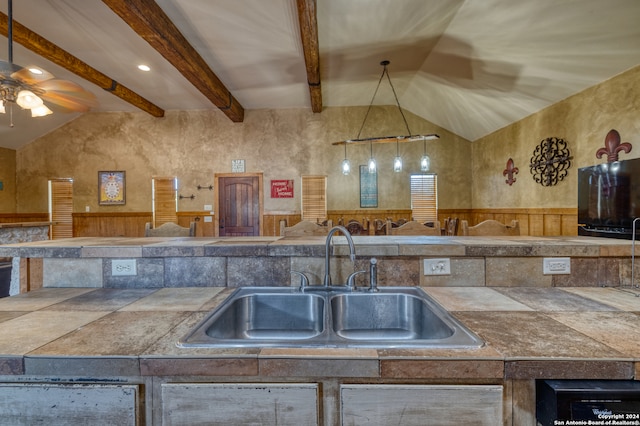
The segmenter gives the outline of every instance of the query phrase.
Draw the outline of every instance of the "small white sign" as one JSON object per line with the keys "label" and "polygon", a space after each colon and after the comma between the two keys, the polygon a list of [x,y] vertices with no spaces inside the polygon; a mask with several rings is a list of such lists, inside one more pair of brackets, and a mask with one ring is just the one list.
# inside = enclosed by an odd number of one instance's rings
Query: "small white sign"
{"label": "small white sign", "polygon": [[236,159],[231,161],[231,168],[233,173],[244,173],[245,171],[245,160],[241,159]]}

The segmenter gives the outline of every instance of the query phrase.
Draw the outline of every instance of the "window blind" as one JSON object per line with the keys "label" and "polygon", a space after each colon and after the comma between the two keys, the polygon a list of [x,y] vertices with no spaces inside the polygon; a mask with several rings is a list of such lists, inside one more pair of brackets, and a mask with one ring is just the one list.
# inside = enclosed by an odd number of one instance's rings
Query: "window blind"
{"label": "window blind", "polygon": [[174,177],[154,177],[152,181],[153,209],[153,227],[156,228],[162,225],[162,224],[170,222],[177,223],[177,179]]}
{"label": "window blind", "polygon": [[326,176],[302,176],[301,194],[302,204],[301,208],[302,212],[302,220],[317,222],[321,222],[327,219],[326,192]]}
{"label": "window blind", "polygon": [[69,238],[73,237],[73,222],[72,218],[73,208],[73,181],[70,179],[54,179],[49,181],[49,191],[50,201],[49,199],[50,220],[55,223],[51,227],[51,239]]}
{"label": "window blind", "polygon": [[411,204],[413,220],[423,223],[426,222],[435,222],[437,219],[437,174],[410,175]]}

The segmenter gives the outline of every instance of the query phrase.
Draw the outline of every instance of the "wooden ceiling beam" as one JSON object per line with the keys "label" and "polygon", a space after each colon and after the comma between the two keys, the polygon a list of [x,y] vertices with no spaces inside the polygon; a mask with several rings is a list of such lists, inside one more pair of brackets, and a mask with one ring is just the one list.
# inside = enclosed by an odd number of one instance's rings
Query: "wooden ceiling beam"
{"label": "wooden ceiling beam", "polygon": [[242,122],[244,117],[244,108],[232,95],[204,60],[186,39],[174,24],[154,0],[101,0],[119,16],[140,36],[145,40],[180,72],[191,83],[234,122]]}
{"label": "wooden ceiling beam", "polygon": [[323,107],[322,102],[318,35],[316,4],[316,0],[297,0],[298,14],[301,38],[303,47],[309,88],[311,101],[311,105],[313,112],[317,113],[321,112]]}
{"label": "wooden ceiling beam", "polygon": [[[164,117],[164,110],[149,101],[136,93],[107,76],[53,43],[22,25],[13,19],[12,40],[18,43],[42,57],[74,73],[80,77],[96,85],[155,117]],[[0,33],[8,38],[8,16],[0,11]]]}

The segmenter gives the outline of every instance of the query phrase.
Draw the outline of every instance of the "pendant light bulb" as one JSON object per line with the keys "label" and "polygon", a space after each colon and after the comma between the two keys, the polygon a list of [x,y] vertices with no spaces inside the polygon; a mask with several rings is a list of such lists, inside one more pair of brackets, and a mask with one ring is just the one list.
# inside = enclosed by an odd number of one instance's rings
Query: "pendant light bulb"
{"label": "pendant light bulb", "polygon": [[374,158],[370,158],[369,162],[368,163],[368,167],[369,173],[375,173],[377,168],[376,161]]}
{"label": "pendant light bulb", "polygon": [[341,165],[342,173],[345,175],[349,175],[351,167],[350,166],[350,162],[346,157],[342,162],[342,167]]}
{"label": "pendant light bulb", "polygon": [[394,172],[401,172],[402,170],[402,159],[400,156],[396,156],[394,160],[393,165]]}
{"label": "pendant light bulb", "polygon": [[347,143],[345,140],[344,147],[344,159],[342,162],[341,167],[343,175],[349,175],[351,167],[350,166],[350,161],[348,160],[347,153]]}
{"label": "pendant light bulb", "polygon": [[370,158],[368,163],[368,167],[369,173],[375,173],[377,168],[376,161],[373,156],[373,153],[372,142],[370,142]]}
{"label": "pendant light bulb", "polygon": [[427,138],[423,137],[423,155],[420,162],[420,168],[422,172],[425,172],[429,171],[430,165],[430,157],[427,155],[426,150],[426,139]]}
{"label": "pendant light bulb", "polygon": [[399,154],[399,144],[397,139],[396,141],[396,156],[394,159],[393,164],[393,168],[394,172],[401,172],[402,170],[402,159]]}
{"label": "pendant light bulb", "polygon": [[425,172],[429,171],[430,165],[430,157],[426,154],[422,156],[420,164],[421,168],[421,171]]}

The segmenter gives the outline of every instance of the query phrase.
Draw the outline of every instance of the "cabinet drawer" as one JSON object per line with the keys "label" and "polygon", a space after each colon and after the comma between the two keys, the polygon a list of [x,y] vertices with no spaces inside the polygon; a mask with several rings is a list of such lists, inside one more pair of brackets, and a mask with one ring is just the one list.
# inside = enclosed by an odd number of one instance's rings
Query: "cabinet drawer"
{"label": "cabinet drawer", "polygon": [[380,425],[395,424],[423,426],[427,425],[450,426],[471,424],[493,426],[502,424],[503,391],[501,386],[489,385],[341,385],[342,425],[356,425],[371,424]]}
{"label": "cabinet drawer", "polygon": [[36,424],[51,425],[55,424],[74,425],[137,425],[138,414],[139,390],[137,385],[63,384],[0,384],[0,423],[10,425],[31,425]]}
{"label": "cabinet drawer", "polygon": [[318,384],[271,384],[255,383],[253,384],[162,384],[162,425],[241,425],[245,424],[284,425],[318,425]]}

